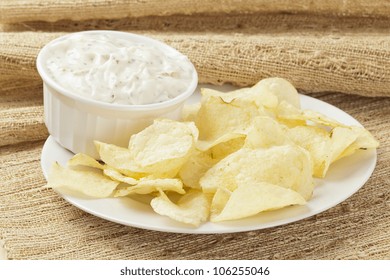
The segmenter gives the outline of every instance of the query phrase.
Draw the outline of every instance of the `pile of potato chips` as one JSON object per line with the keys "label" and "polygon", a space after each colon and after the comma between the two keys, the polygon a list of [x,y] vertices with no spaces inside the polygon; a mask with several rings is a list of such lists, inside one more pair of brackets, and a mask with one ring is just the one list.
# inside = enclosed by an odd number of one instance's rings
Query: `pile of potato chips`
{"label": "pile of potato chips", "polygon": [[149,195],[153,196],[150,204],[154,211],[177,221],[196,226],[208,220],[218,222],[243,218],[267,211],[293,205],[303,205],[311,198],[314,187],[313,177],[324,178],[331,163],[360,149],[376,148],[379,144],[368,131],[361,127],[344,125],[319,113],[301,109],[299,96],[295,88],[286,80],[279,78],[269,78],[261,81],[251,88],[245,88],[225,93],[209,89],[202,89],[201,103],[185,107],[182,122],[165,119],[155,120],[153,124],[131,137],[127,148],[99,142],[95,142],[100,158],[99,162],[85,154],[77,154],[70,160],[66,168],[54,163],[48,179],[48,186],[61,192],[98,198],[140,195]]}

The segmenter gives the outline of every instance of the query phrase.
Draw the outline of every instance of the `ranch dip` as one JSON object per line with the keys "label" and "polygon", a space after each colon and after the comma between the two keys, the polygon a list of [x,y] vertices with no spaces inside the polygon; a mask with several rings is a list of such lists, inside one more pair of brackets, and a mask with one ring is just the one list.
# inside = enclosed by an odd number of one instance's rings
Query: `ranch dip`
{"label": "ranch dip", "polygon": [[56,43],[50,48],[45,65],[51,78],[64,88],[73,93],[92,99],[109,103],[139,105],[158,103],[174,98],[184,92],[192,80],[194,69],[191,63],[186,56],[173,52],[160,49],[152,45],[148,45],[108,34],[95,34],[76,34]]}

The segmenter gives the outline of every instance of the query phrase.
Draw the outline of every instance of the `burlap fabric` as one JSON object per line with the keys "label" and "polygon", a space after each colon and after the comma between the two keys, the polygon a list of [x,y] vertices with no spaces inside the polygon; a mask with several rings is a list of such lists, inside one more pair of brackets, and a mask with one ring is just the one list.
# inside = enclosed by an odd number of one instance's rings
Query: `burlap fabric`
{"label": "burlap fabric", "polygon": [[322,1],[300,0],[293,1],[287,0],[249,0],[245,1],[231,0],[218,1],[200,0],[196,1],[188,0],[171,0],[167,1],[151,0],[140,1],[138,0],[119,0],[113,1],[99,0],[3,0],[0,3],[1,22],[8,22],[33,21],[39,20],[46,21],[57,21],[63,19],[81,20],[98,18],[117,19],[127,17],[159,16],[179,14],[194,15],[205,13],[253,13],[257,12],[270,13],[309,13],[313,15],[322,15],[377,16],[389,17],[390,13],[390,6],[387,0],[370,1],[358,0],[340,0]]}
{"label": "burlap fabric", "polygon": [[[303,9],[288,10],[297,15],[247,13],[248,6],[234,6],[235,1],[227,1],[233,6],[215,7],[212,15],[200,15],[194,4],[187,1],[194,10],[185,10],[182,15],[171,15],[170,5],[181,1],[169,1],[153,9],[138,10],[131,6],[118,17],[131,14],[132,18],[112,20],[119,13],[121,3],[134,4],[138,1],[106,1],[73,1],[79,12],[82,6],[85,20],[92,14],[93,21],[68,21],[69,1],[24,1],[20,0],[0,2],[1,21],[10,23],[13,17],[18,23],[1,25],[0,43],[0,239],[4,239],[8,257],[12,259],[390,259],[390,206],[389,201],[390,141],[389,54],[388,21],[383,13],[388,7],[369,3],[365,6],[359,1],[342,1],[347,5],[356,5],[347,11],[339,6],[339,1],[328,1],[331,8],[306,6],[308,14],[298,14]],[[361,190],[344,202],[323,213],[296,223],[269,229],[244,233],[213,235],[193,235],[156,232],[128,227],[103,220],[86,213],[69,204],[52,191],[43,187],[45,183],[40,167],[40,155],[43,144],[48,135],[43,123],[42,85],[35,69],[35,59],[40,47],[50,40],[66,32],[86,29],[116,29],[142,33],[163,40],[187,54],[197,67],[201,82],[220,84],[229,82],[239,85],[249,85],[266,76],[281,76],[289,79],[302,91],[336,106],[352,115],[374,134],[382,145],[378,150],[378,164],[373,175]],[[91,13],[93,5],[106,8],[109,2],[113,10],[108,20],[96,11]],[[328,15],[345,13],[356,16],[370,15],[370,17],[337,17],[329,19]],[[39,12],[39,6],[45,2],[48,18]],[[17,11],[16,7],[27,2],[31,5]],[[297,7],[311,1],[296,1]],[[36,22],[40,20],[59,21],[54,23]],[[274,12],[285,12],[274,6]],[[187,17],[184,12],[198,15]],[[147,6],[154,1],[145,1]],[[61,4],[64,10],[57,11]]]}
{"label": "burlap fabric", "polygon": [[[250,85],[265,77],[278,76],[290,80],[302,92],[322,92],[327,91],[358,94],[368,96],[389,96],[390,80],[390,26],[385,19],[370,19],[342,18],[329,21],[327,17],[319,17],[312,21],[310,16],[263,16],[258,14],[250,16],[239,15],[222,17],[209,16],[191,17],[177,16],[173,18],[149,18],[139,19],[135,22],[130,20],[85,22],[78,23],[60,22],[55,24],[31,23],[17,26],[18,32],[12,32],[9,26],[0,35],[0,74],[0,81],[16,77],[34,81],[41,81],[35,69],[35,58],[40,48],[49,41],[65,32],[89,29],[110,29],[125,30],[148,35],[168,43],[188,56],[194,63],[199,73],[200,82],[216,84],[229,83],[241,86]],[[218,25],[214,24],[216,19],[220,20]],[[59,30],[64,32],[53,32]]]}

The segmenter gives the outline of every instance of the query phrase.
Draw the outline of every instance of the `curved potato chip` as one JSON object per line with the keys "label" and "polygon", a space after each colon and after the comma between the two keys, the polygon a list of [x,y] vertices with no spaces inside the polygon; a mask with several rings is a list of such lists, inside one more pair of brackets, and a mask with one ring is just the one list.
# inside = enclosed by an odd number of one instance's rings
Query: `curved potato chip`
{"label": "curved potato chip", "polygon": [[195,190],[191,190],[180,198],[176,204],[169,199],[164,192],[160,191],[160,195],[151,201],[151,206],[155,212],[161,215],[167,216],[172,219],[180,222],[192,225],[198,227],[200,224],[208,219],[210,208],[210,199],[203,193],[199,191]]}
{"label": "curved potato chip", "polygon": [[[295,87],[291,83],[286,80],[282,78],[278,78],[274,77],[275,78],[267,78],[262,80],[252,87],[251,90],[256,91],[262,92],[274,95],[276,96],[279,102],[285,101],[297,108],[300,108],[300,98],[298,93]],[[277,107],[273,106],[272,108]]]}
{"label": "curved potato chip", "polygon": [[99,169],[103,169],[106,167],[102,164],[101,164],[96,160],[92,157],[85,154],[79,153],[75,155],[67,162],[68,167],[69,166],[80,166],[78,165],[84,166],[91,167]]}
{"label": "curved potato chip", "polygon": [[[207,141],[199,140],[198,140],[195,147],[201,151],[205,151],[209,150],[218,145],[232,141],[234,141],[236,139],[242,139],[242,140],[242,144],[244,142],[243,137],[244,139],[246,135],[242,133],[226,133],[219,137],[219,138]],[[241,140],[237,140],[237,141],[241,141]]]}
{"label": "curved potato chip", "polygon": [[[210,220],[213,222],[219,222],[229,220],[233,220],[248,217],[264,211],[277,209],[292,205],[304,205],[306,202],[304,198],[298,193],[290,189],[271,184],[264,182],[257,182],[255,183],[239,184],[237,188],[230,195],[226,192],[221,192],[217,191],[216,196],[222,196],[222,198],[215,198],[211,206],[211,215]],[[227,201],[225,205],[220,211],[222,205],[219,201]]]}
{"label": "curved potato chip", "polygon": [[302,110],[302,119],[304,120],[308,120],[313,122],[319,124],[326,126],[335,127],[348,127],[348,126],[341,123],[321,113],[310,110]]}
{"label": "curved potato chip", "polygon": [[256,117],[253,121],[252,126],[249,130],[245,142],[244,147],[253,149],[260,148],[267,148],[273,146],[277,146],[289,144],[293,144],[293,142],[288,138],[287,133],[287,127],[280,124],[273,119],[269,117]]}
{"label": "curved potato chip", "polygon": [[225,188],[220,187],[222,188],[218,188],[213,197],[210,208],[210,220],[214,222],[214,218],[218,216],[222,212],[225,207],[231,196],[232,192]]}
{"label": "curved potato chip", "polygon": [[130,154],[138,166],[140,166],[141,170],[146,173],[161,173],[175,170],[176,173],[187,159],[194,147],[194,144],[198,137],[198,130],[192,122],[184,123],[171,120],[162,119],[160,120],[155,120],[153,124],[136,134],[131,136],[129,143]]}
{"label": "curved potato chip", "polygon": [[329,155],[330,151],[330,139],[329,132],[323,128],[312,126],[297,126],[290,129],[287,132],[288,137],[296,144],[307,150],[310,154],[312,159],[313,167],[313,175],[320,178],[324,177],[324,172],[326,168]]}
{"label": "curved potato chip", "polygon": [[116,181],[125,183],[131,185],[136,185],[138,182],[138,180],[134,178],[127,176],[124,175],[115,169],[108,167],[110,168],[106,168],[103,170],[103,174],[107,176],[113,180],[117,180]]}
{"label": "curved potato chip", "polygon": [[151,179],[146,177],[139,180],[136,185],[124,187],[119,189],[115,191],[114,196],[117,197],[126,196],[132,194],[148,194],[159,191],[159,190],[164,191],[170,191],[175,192],[180,194],[184,194],[186,192],[183,188],[183,183],[178,179],[162,178],[164,179]]}
{"label": "curved potato chip", "polygon": [[313,161],[313,174],[315,177],[324,178],[330,166],[330,164],[343,156],[343,154],[349,153],[348,149],[355,141],[358,137],[359,134],[351,128],[341,127],[336,127],[330,132],[322,128],[313,126],[297,126],[290,129],[287,132],[288,137],[295,143],[305,149],[309,152]]}
{"label": "curved potato chip", "polygon": [[310,110],[301,110],[297,108],[286,102],[281,102],[277,108],[276,112],[277,116],[280,120],[294,122],[298,125],[306,125],[306,121],[310,121],[316,124],[321,125],[332,127],[350,127],[343,124],[331,118],[330,118],[323,114]]}
{"label": "curved potato chip", "polygon": [[330,165],[332,163],[338,159],[343,152],[355,142],[358,137],[358,135],[356,132],[349,128],[343,127],[335,127],[330,133],[330,147],[329,156],[327,156],[327,160],[325,169],[323,172],[323,176],[325,176],[326,172],[327,172]]}
{"label": "curved potato chip", "polygon": [[178,174],[179,178],[182,179],[183,183],[188,187],[199,189],[201,188],[199,184],[199,180],[211,166],[217,162],[210,155],[210,154],[206,152],[202,152],[198,150],[196,150],[182,167]]}
{"label": "curved potato chip", "polygon": [[187,122],[195,122],[197,114],[200,109],[201,105],[201,103],[195,103],[193,104],[186,104],[183,106],[182,115],[182,121]]}
{"label": "curved potato chip", "polygon": [[339,154],[335,160],[337,160],[346,156],[348,156],[360,149],[363,150],[376,148],[379,146],[379,142],[374,138],[370,132],[362,127],[352,126],[350,128],[357,136],[355,141],[349,146],[340,154]]}
{"label": "curved potato chip", "polygon": [[89,171],[81,170],[76,170],[68,169],[61,167],[58,163],[54,163],[49,173],[47,186],[51,188],[55,189],[67,194],[78,195],[82,194],[91,197],[100,198],[109,197],[118,185],[120,183],[109,179],[102,174],[100,170]]}
{"label": "curved potato chip", "polygon": [[139,178],[146,176],[146,174],[142,168],[138,165],[136,163],[132,154],[129,149],[117,146],[112,144],[108,144],[98,141],[94,141],[97,150],[102,161],[109,166],[128,176],[138,179]]}
{"label": "curved potato chip", "polygon": [[287,145],[283,146],[276,146],[265,149],[253,149],[243,148],[225,158],[210,168],[200,180],[200,184],[204,193],[215,193],[219,187],[223,187],[233,192],[237,187],[238,182],[244,182],[249,184],[261,182],[266,182],[288,188],[298,192],[307,200],[311,197],[314,186],[314,182],[312,176],[312,164],[309,153],[305,150],[295,145]]}
{"label": "curved potato chip", "polygon": [[[258,108],[255,103],[250,101],[234,100],[229,103],[224,102],[223,99],[217,96],[210,96],[202,105],[198,113],[195,123],[199,130],[199,140],[211,143],[218,143],[219,139],[224,139],[225,135],[233,135],[246,134],[246,130],[250,125],[254,117],[260,115],[266,114]],[[231,138],[226,140],[230,140]]]}
{"label": "curved potato chip", "polygon": [[233,153],[237,151],[243,147],[245,142],[245,138],[246,137],[243,136],[235,138],[222,142],[210,148],[208,152],[209,152],[211,157],[216,161],[218,161]]}
{"label": "curved potato chip", "polygon": [[[272,115],[272,112],[265,110],[264,107],[275,107],[278,103],[277,97],[268,91],[260,91],[253,88],[245,88],[229,92],[221,92],[211,89],[201,89],[202,97],[202,103],[195,122],[199,129],[200,137],[197,146],[199,149],[205,151],[219,144],[238,138],[245,137],[248,129],[254,117]],[[242,142],[242,140],[238,140],[234,142]],[[229,151],[222,154],[229,154]]]}
{"label": "curved potato chip", "polygon": [[285,101],[281,101],[274,111],[275,115],[277,119],[278,123],[285,125],[288,127],[302,126],[307,124],[305,119],[301,116],[302,111],[298,108],[292,105]]}
{"label": "curved potato chip", "polygon": [[231,103],[235,100],[238,100],[246,102],[251,102],[255,103],[258,108],[263,106],[269,108],[273,108],[277,106],[278,102],[278,99],[271,91],[257,90],[256,85],[251,88],[242,88],[235,90],[227,92],[223,92],[207,88],[201,88],[202,100],[202,105],[210,96],[219,97],[226,103]]}

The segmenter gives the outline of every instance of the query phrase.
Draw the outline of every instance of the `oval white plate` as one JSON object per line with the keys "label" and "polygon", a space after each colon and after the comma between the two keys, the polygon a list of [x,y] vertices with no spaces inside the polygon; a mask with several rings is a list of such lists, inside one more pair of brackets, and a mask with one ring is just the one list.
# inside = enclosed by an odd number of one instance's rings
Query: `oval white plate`
{"label": "oval white plate", "polygon": [[[316,180],[316,185],[312,199],[304,206],[292,206],[278,210],[261,213],[255,216],[240,220],[220,223],[205,223],[198,228],[194,228],[174,221],[166,217],[156,214],[147,203],[127,198],[86,199],[65,195],[61,195],[71,204],[89,213],[104,219],[121,224],[139,228],[168,232],[203,234],[239,232],[269,228],[297,221],[320,213],[342,202],[360,189],[370,177],[375,167],[377,157],[375,149],[365,151],[359,151],[353,155],[342,159],[334,163],[329,170],[325,179]],[[343,111],[329,104],[305,95],[301,95],[302,108],[315,110],[335,119],[342,123],[349,125],[361,125],[358,121]],[[44,144],[41,157],[41,165],[46,178],[53,162],[57,161],[63,166],[74,155],[59,145],[53,138],[49,137]],[[199,101],[200,96],[198,92],[191,97],[190,103]],[[212,87],[217,89],[228,90],[232,87]]]}

